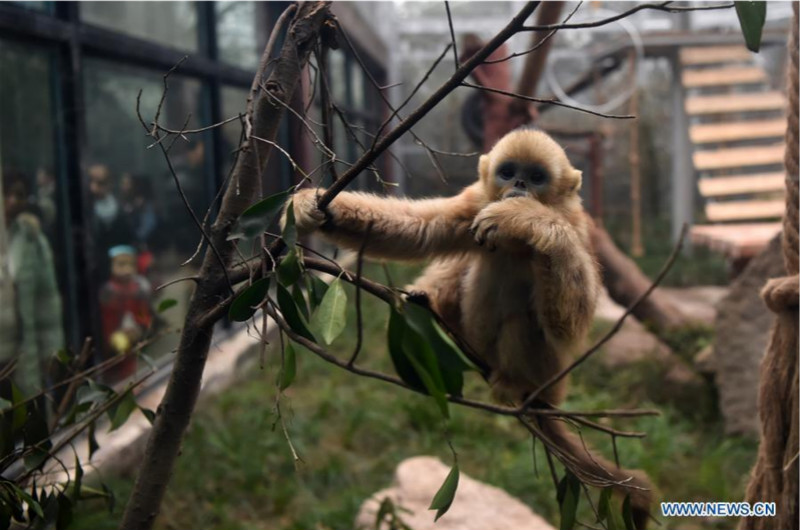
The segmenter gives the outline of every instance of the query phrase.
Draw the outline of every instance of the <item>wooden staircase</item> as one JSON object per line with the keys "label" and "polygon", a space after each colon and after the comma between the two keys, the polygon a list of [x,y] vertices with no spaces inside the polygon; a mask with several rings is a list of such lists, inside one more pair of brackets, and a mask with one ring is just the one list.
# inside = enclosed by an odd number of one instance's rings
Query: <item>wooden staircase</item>
{"label": "wooden staircase", "polygon": [[786,124],[783,114],[785,103],[784,95],[769,88],[767,73],[744,46],[685,47],[680,51],[681,79],[685,92],[685,110],[690,120],[689,137],[693,145],[693,164],[698,177],[698,189],[705,202],[705,219],[712,224],[696,225],[691,230],[692,241],[722,252],[734,260],[746,260],[758,253],[781,228],[780,219],[785,210],[783,161]]}

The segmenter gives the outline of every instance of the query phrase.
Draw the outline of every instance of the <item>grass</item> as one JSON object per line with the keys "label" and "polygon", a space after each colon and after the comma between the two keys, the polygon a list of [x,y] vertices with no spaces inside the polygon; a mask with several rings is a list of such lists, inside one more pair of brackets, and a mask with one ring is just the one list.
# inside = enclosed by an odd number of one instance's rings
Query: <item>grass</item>
{"label": "grass", "polygon": [[[446,463],[451,462],[444,426],[432,400],[383,383],[353,376],[324,363],[305,350],[298,351],[297,378],[281,400],[289,435],[303,461],[296,466],[275,414],[275,383],[280,353],[274,349],[264,370],[254,368],[248,378],[221,395],[201,403],[188,434],[156,526],[162,529],[350,529],[360,504],[373,493],[390,485],[394,468],[402,459],[423,454],[439,456]],[[648,432],[644,441],[623,439],[617,442],[623,466],[644,468],[658,486],[663,500],[740,500],[757,445],[749,440],[724,437],[717,417],[686,415],[659,395],[659,373],[646,365],[612,370],[592,358],[573,376],[567,408],[581,409],[655,407],[662,411],[662,416],[610,422],[620,428]],[[514,420],[453,406],[447,431],[458,453],[461,472],[503,488],[520,499],[556,526],[558,522],[558,505],[541,446],[537,444],[538,475],[534,470],[530,439]],[[385,345],[386,306],[369,296],[364,296],[365,340],[360,362],[391,372]],[[87,501],[78,506],[74,528],[97,530],[116,527],[131,486],[132,477],[106,477],[120,502],[112,514],[98,501]],[[663,529],[722,528],[735,524],[733,520],[706,521],[662,518]],[[352,352],[356,330],[350,325],[332,349],[344,358]],[[588,432],[587,441],[606,455],[612,455],[611,441],[605,436]],[[392,279],[400,286],[416,272],[412,268],[392,267]],[[467,394],[488,399],[484,384],[473,377],[467,384]],[[584,498],[578,520],[594,522]],[[385,277],[379,267],[368,266],[366,275],[382,281]],[[599,336],[605,326],[598,325],[592,334]],[[348,322],[355,322],[352,303]]]}

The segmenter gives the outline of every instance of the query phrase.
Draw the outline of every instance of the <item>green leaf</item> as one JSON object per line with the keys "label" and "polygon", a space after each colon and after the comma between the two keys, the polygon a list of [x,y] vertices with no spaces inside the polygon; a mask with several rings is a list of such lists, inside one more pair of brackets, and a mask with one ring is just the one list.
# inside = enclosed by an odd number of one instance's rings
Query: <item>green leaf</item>
{"label": "green leaf", "polygon": [[55,357],[59,363],[65,366],[69,366],[71,363],[74,357],[68,349],[61,349],[56,352]]}
{"label": "green leaf", "polygon": [[426,393],[425,386],[411,363],[405,353],[403,343],[406,328],[407,328],[404,317],[392,306],[388,326],[387,339],[390,356],[395,370],[398,376],[410,387],[422,393]]}
{"label": "green leaf", "polygon": [[329,345],[341,334],[346,325],[346,309],[347,297],[341,282],[340,278],[336,278],[329,286],[319,306],[315,312],[312,319],[312,326],[325,343]]}
{"label": "green leaf", "polygon": [[288,248],[292,248],[296,245],[297,239],[297,232],[295,224],[295,218],[292,201],[290,201],[287,206],[286,211],[286,217],[285,224],[282,231],[282,238]]}
{"label": "green leaf", "polygon": [[292,247],[290,251],[284,256],[277,268],[277,273],[278,281],[283,285],[288,287],[296,283],[301,277],[303,272],[296,247]]}
{"label": "green leaf", "polygon": [[312,274],[307,274],[305,277],[306,281],[306,285],[310,303],[312,310],[316,309],[319,305],[328,289],[328,285],[318,277]]}
{"label": "green leaf", "polygon": [[375,525],[374,525],[376,529],[381,528],[381,524],[387,516],[394,512],[394,506],[392,501],[390,497],[385,497],[381,502],[379,509],[376,516]]}
{"label": "green leaf", "polygon": [[268,197],[252,205],[244,211],[231,231],[227,239],[231,240],[244,238],[247,239],[252,239],[258,236],[267,230],[275,217],[280,211],[289,194],[288,190]]}
{"label": "green leaf", "polygon": [[747,48],[753,52],[759,52],[763,28],[766,17],[767,1],[734,1],[736,11]]}
{"label": "green leaf", "polygon": [[162,300],[158,305],[157,310],[158,313],[162,313],[178,304],[177,300],[170,298]]}
{"label": "green leaf", "polygon": [[612,488],[608,487],[602,490],[599,497],[598,506],[597,523],[607,518],[609,513],[611,512],[610,505],[610,501],[612,493]]}
{"label": "green leaf", "polygon": [[256,310],[256,307],[263,301],[267,294],[269,287],[269,278],[261,278],[248,287],[238,296],[233,301],[229,309],[229,317],[231,321],[243,322],[252,317]]}
{"label": "green leaf", "polygon": [[568,471],[565,476],[559,484],[558,491],[559,495],[560,515],[560,530],[572,530],[575,526],[577,509],[580,497],[580,482],[575,475]]}
{"label": "green leaf", "polygon": [[311,341],[316,342],[314,337],[309,330],[306,322],[303,318],[297,307],[293,298],[286,288],[282,284],[277,284],[277,300],[279,308],[284,318],[293,331],[298,334]]}
{"label": "green leaf", "polygon": [[76,500],[80,498],[82,483],[84,472],[80,462],[77,452],[75,452],[75,474],[73,484],[73,496]]}
{"label": "green leaf", "polygon": [[41,505],[36,501],[26,492],[14,484],[10,482],[8,483],[14,491],[18,498],[24,500],[38,517],[44,518],[44,514],[42,510]]}
{"label": "green leaf", "polygon": [[279,377],[279,389],[284,390],[290,386],[295,378],[296,370],[296,357],[294,349],[289,341],[287,342],[284,349],[283,362]]}
{"label": "green leaf", "polygon": [[636,530],[636,526],[634,522],[632,511],[631,501],[630,494],[625,496],[622,505],[622,516],[625,527],[626,530]]}
{"label": "green leaf", "polygon": [[410,303],[405,303],[403,308],[407,323],[423,340],[433,352],[434,356],[437,361],[438,370],[442,375],[445,390],[452,395],[461,395],[463,388],[463,371],[475,369],[474,365],[468,361],[452,341],[439,327],[430,311],[418,305]]}
{"label": "green leaf", "polygon": [[125,423],[132,412],[138,408],[138,406],[133,395],[132,389],[128,389],[118,403],[110,409],[109,413],[111,420],[110,431],[114,431]]}
{"label": "green leaf", "polygon": [[56,530],[67,530],[73,519],[73,507],[72,502],[66,494],[59,493],[57,497],[57,505],[58,507],[56,523]]}
{"label": "green leaf", "polygon": [[435,522],[448,511],[454,499],[458,485],[459,479],[459,471],[458,464],[455,463],[446,478],[442,485],[435,495],[428,510],[437,510]]}
{"label": "green leaf", "polygon": [[89,453],[89,457],[90,461],[94,453],[99,449],[99,445],[95,437],[95,433],[96,427],[94,422],[91,422],[87,430],[87,434]]}
{"label": "green leaf", "polygon": [[151,425],[153,425],[156,417],[156,415],[154,411],[146,408],[140,407],[140,411],[145,417]]}
{"label": "green leaf", "polygon": [[301,313],[306,320],[309,320],[310,316],[308,306],[304,295],[300,285],[296,283],[292,286],[291,293],[292,297]]}

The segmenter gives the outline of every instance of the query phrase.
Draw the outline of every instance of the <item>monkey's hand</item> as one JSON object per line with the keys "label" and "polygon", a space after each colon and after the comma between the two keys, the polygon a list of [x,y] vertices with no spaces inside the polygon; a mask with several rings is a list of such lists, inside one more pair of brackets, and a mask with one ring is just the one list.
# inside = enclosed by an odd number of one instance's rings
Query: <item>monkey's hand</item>
{"label": "monkey's hand", "polygon": [[544,254],[554,254],[562,249],[574,247],[576,235],[568,222],[552,209],[535,200],[523,197],[519,197],[491,203],[478,213],[471,228],[477,243],[491,250],[500,247],[509,250],[520,250],[526,246]]}
{"label": "monkey's hand", "polygon": [[[326,220],[325,212],[319,209],[317,205],[318,197],[318,191],[315,189],[300,189],[292,197],[292,201],[296,227],[299,233],[304,234],[313,232],[322,226]],[[286,211],[285,209],[281,219],[281,229],[285,228],[286,220]]]}
{"label": "monkey's hand", "polygon": [[[490,203],[477,214],[471,226],[470,230],[474,236],[476,243],[492,251],[499,247],[509,250],[522,248],[525,244],[525,233],[530,231],[522,229],[519,225],[520,221],[520,209],[529,207],[528,203],[534,203],[528,198],[519,198]],[[524,204],[519,203],[524,200]]]}

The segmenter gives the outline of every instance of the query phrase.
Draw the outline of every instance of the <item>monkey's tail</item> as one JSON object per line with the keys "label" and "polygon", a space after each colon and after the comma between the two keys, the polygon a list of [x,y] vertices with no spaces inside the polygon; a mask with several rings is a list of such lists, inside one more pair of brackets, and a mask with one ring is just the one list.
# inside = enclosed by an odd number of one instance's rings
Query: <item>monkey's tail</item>
{"label": "monkey's tail", "polygon": [[549,451],[562,461],[584,483],[599,487],[611,487],[622,496],[629,495],[631,504],[634,525],[639,530],[646,528],[653,496],[653,487],[645,473],[639,470],[629,470],[621,468],[604,458],[592,453],[581,437],[572,431],[566,422],[554,416],[539,415],[528,422],[535,432],[537,425],[540,432],[536,433]]}

